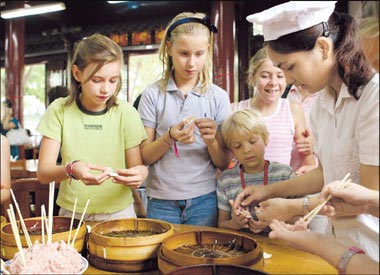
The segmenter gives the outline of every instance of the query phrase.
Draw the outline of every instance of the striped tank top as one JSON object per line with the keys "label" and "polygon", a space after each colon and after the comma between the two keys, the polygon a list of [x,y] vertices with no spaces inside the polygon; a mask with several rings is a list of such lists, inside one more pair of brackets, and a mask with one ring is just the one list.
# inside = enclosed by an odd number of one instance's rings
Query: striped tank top
{"label": "striped tank top", "polygon": [[[290,163],[292,147],[294,139],[295,130],[295,126],[292,114],[291,113],[289,104],[288,100],[283,98],[279,98],[278,104],[275,112],[268,116],[264,116],[264,120],[268,130],[269,134],[269,142],[265,150],[265,159],[271,161],[275,161],[289,165]],[[249,109],[251,108],[250,101],[251,99],[240,101],[240,102],[231,104],[232,110]]]}

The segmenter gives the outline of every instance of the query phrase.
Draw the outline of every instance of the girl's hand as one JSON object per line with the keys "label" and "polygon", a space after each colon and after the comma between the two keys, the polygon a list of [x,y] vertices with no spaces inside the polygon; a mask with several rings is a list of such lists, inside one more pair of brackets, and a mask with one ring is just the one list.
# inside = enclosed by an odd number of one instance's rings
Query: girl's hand
{"label": "girl's hand", "polygon": [[[88,185],[98,185],[102,184],[105,180],[109,179],[109,174],[112,170],[112,169],[108,167],[100,166],[89,163],[78,161],[73,166],[73,172],[75,176],[85,184]],[[95,174],[91,172],[93,171],[101,171],[101,173],[99,174]]]}
{"label": "girl's hand", "polygon": [[299,153],[301,153],[305,155],[308,155],[313,154],[313,149],[315,141],[314,142],[314,137],[311,135],[309,133],[307,129],[305,129],[302,133],[302,138],[297,138],[295,139],[296,147]]}
{"label": "girl's hand", "polygon": [[113,182],[123,184],[129,187],[134,188],[139,188],[146,178],[147,178],[148,174],[148,170],[147,166],[141,165],[137,165],[139,166],[135,166],[128,169],[116,169],[117,175],[113,177]]}
{"label": "girl's hand", "polygon": [[203,119],[199,119],[195,120],[195,124],[199,130],[200,133],[206,145],[211,145],[215,142],[217,142],[216,138],[217,130],[217,124],[213,119],[209,118],[201,118]]}
{"label": "girl's hand", "polygon": [[192,124],[186,125],[184,121],[179,122],[179,123],[172,126],[169,133],[171,137],[179,142],[186,144],[190,144],[194,142],[195,140],[195,136],[194,131],[195,127],[193,122]]}

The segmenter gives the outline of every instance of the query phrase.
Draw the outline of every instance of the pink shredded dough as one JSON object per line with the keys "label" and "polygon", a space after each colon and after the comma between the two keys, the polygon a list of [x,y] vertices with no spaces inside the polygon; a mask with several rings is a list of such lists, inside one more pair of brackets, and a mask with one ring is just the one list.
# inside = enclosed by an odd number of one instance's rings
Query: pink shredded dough
{"label": "pink shredded dough", "polygon": [[25,266],[23,265],[20,253],[18,251],[8,267],[11,274],[79,274],[83,267],[81,256],[74,248],[62,241],[49,244],[34,244],[30,249],[23,249],[26,262]]}

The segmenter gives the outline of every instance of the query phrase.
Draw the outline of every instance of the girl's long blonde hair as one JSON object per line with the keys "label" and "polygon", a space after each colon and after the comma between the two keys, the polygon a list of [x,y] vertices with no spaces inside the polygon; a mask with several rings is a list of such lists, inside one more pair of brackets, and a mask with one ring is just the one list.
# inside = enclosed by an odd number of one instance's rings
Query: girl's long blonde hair
{"label": "girl's long blonde hair", "polygon": [[[124,63],[123,54],[119,45],[109,38],[100,34],[93,34],[92,36],[86,37],[77,42],[74,47],[74,51],[71,63],[71,65],[77,65],[82,72],[90,63],[96,63],[97,65],[95,69],[91,72],[89,76],[84,82],[89,81],[94,75],[98,71],[106,64],[115,61],[119,61],[122,67]],[[69,97],[65,105],[70,105],[78,100],[81,92],[81,83],[77,82],[71,72],[71,84]],[[119,75],[118,84],[116,90],[112,97],[106,102],[107,112],[112,106],[116,105],[116,98],[121,89],[122,83],[121,74]]]}
{"label": "girl's long blonde hair", "polygon": [[212,82],[211,76],[212,62],[213,34],[208,27],[202,24],[195,22],[190,22],[178,25],[171,32],[169,38],[168,34],[168,30],[172,24],[181,19],[188,18],[198,18],[203,19],[206,15],[203,13],[184,12],[179,14],[175,17],[171,21],[166,28],[164,38],[161,42],[159,49],[159,57],[162,63],[163,67],[163,71],[162,78],[158,82],[159,87],[162,92],[166,92],[166,87],[170,78],[172,74],[173,66],[172,58],[168,54],[167,42],[174,43],[177,38],[181,35],[197,35],[201,34],[207,36],[209,42],[207,59],[203,68],[199,76],[200,89],[199,93],[205,93],[208,89]]}
{"label": "girl's long blonde hair", "polygon": [[249,67],[247,73],[247,77],[246,82],[248,86],[248,88],[252,91],[252,95],[255,96],[255,80],[256,74],[258,70],[261,66],[268,58],[265,48],[263,48],[256,52],[256,53],[250,60]]}

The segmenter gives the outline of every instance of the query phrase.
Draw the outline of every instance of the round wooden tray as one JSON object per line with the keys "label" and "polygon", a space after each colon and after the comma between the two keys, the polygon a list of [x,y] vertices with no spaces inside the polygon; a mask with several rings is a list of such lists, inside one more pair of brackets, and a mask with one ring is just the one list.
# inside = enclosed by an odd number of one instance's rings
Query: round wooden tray
{"label": "round wooden tray", "polygon": [[[259,270],[263,270],[264,265],[263,250],[253,238],[238,233],[228,232],[204,231],[190,231],[192,232],[179,233],[165,239],[162,244],[158,257],[158,265],[159,269],[163,274],[167,274],[181,267],[204,264],[219,265],[239,265],[253,268]],[[215,252],[215,254],[221,254],[229,250],[230,255],[227,257],[213,257],[207,256],[199,257],[190,251],[194,246],[199,246],[204,247],[208,251]],[[237,254],[233,253],[232,247],[241,249],[245,253]],[[190,253],[184,253],[180,248],[185,246],[189,247]]]}

